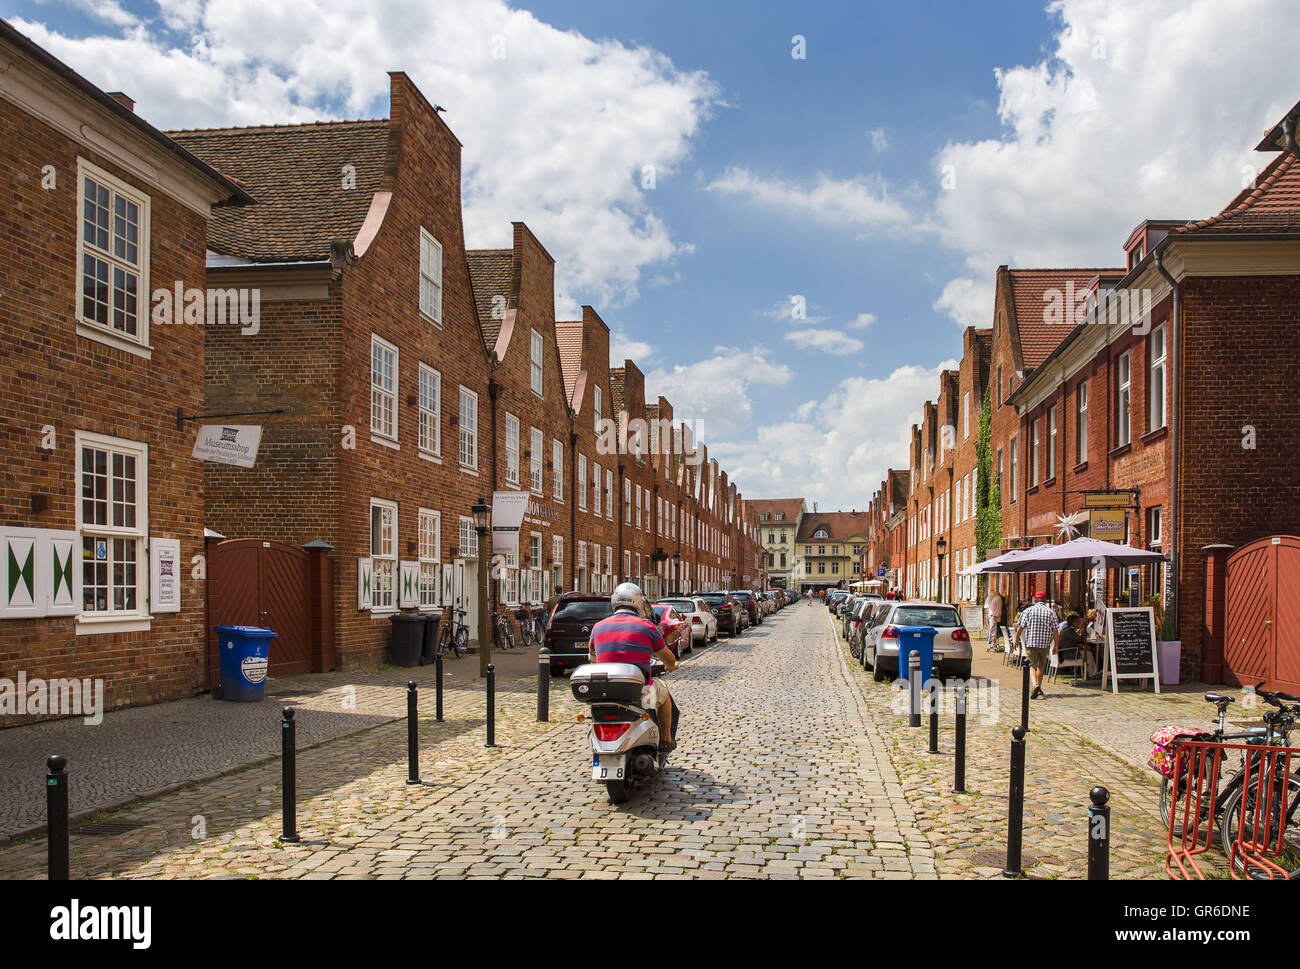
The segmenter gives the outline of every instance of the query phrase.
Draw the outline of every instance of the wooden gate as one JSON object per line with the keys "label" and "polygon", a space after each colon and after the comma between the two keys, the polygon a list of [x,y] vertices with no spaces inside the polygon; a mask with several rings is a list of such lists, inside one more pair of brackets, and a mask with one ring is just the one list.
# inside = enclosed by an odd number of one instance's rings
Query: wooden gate
{"label": "wooden gate", "polygon": [[208,543],[208,642],[206,672],[209,688],[217,682],[218,646],[213,627],[220,625],[248,625],[269,628],[278,634],[271,644],[269,675],[276,676],[330,668],[320,665],[322,651],[313,647],[313,606],[311,557],[303,550],[279,543],[253,539],[234,539]]}
{"label": "wooden gate", "polygon": [[1300,564],[1300,536],[1273,536],[1250,543],[1234,552],[1227,560],[1227,632],[1224,650],[1225,679],[1240,685],[1254,685],[1263,679],[1267,689],[1300,692]]}

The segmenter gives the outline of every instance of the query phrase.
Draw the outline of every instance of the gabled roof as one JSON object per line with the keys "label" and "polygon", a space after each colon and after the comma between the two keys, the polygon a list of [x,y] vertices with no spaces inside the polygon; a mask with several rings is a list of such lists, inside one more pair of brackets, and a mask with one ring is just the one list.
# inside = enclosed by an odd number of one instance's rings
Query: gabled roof
{"label": "gabled roof", "polygon": [[[762,525],[770,525],[774,524],[789,525],[796,524],[805,503],[804,498],[788,498],[784,499],[746,499],[747,506],[754,512],[756,521]],[[761,514],[768,514],[772,516],[766,521],[761,521]],[[776,517],[778,513],[783,514],[784,518],[779,521]]]}
{"label": "gabled roof", "polygon": [[578,375],[582,368],[583,332],[583,321],[556,321],[555,327],[557,346],[567,395],[571,406],[577,407],[577,403],[574,397]]}
{"label": "gabled roof", "polygon": [[1171,229],[1171,234],[1200,234],[1300,232],[1300,158],[1285,152],[1271,162],[1256,181],[1256,186],[1244,190],[1214,217]]}
{"label": "gabled roof", "polygon": [[[372,197],[383,181],[389,130],[388,120],[358,120],[289,125],[173,131],[170,137],[221,172],[239,180],[261,204],[243,208],[219,208],[214,210],[208,236],[208,249],[256,262],[303,262],[329,259],[332,239],[355,239],[370,208]],[[345,164],[355,167],[355,187],[345,189],[342,174]]]}
{"label": "gabled roof", "polygon": [[815,533],[822,528],[826,529],[829,537],[818,541],[846,541],[854,536],[866,536],[870,518],[866,512],[840,512],[814,512],[805,514],[800,524],[796,540],[798,542],[812,541]]}
{"label": "gabled roof", "polygon": [[619,415],[625,410],[624,403],[625,368],[610,368],[609,372],[611,393],[613,399],[614,415]]}
{"label": "gabled roof", "polygon": [[1009,269],[1008,274],[1011,291],[1012,335],[1018,334],[1021,359],[1025,370],[1036,368],[1074,329],[1073,319],[1063,323],[1049,321],[1045,311],[1048,304],[1043,298],[1049,291],[1056,290],[1064,294],[1071,283],[1076,294],[1086,288],[1091,280],[1098,275],[1123,275],[1126,270],[1113,268],[1056,268],[1052,269]]}
{"label": "gabled roof", "polygon": [[[466,254],[478,320],[485,346],[489,353],[494,352],[504,319],[494,314],[494,298],[504,296],[508,307],[515,304],[512,249],[490,249],[486,250],[467,250]],[[503,306],[498,299],[497,308]]]}

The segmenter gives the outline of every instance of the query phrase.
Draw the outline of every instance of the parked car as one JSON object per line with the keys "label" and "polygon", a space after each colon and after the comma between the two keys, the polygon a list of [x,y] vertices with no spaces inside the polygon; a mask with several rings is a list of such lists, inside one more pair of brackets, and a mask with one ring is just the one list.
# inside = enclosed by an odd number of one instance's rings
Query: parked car
{"label": "parked car", "polygon": [[760,625],[762,621],[762,615],[757,602],[752,592],[748,590],[733,590],[731,594],[743,605],[748,615],[750,625]]}
{"label": "parked car", "polygon": [[675,657],[680,659],[682,652],[693,648],[693,642],[690,632],[690,624],[678,610],[669,603],[655,603],[651,607],[656,616],[667,647],[673,651]]}
{"label": "parked car", "polygon": [[746,623],[744,607],[727,592],[693,592],[691,598],[699,598],[707,604],[718,623],[719,629],[733,636],[741,635]]}
{"label": "parked car", "polygon": [[845,639],[849,642],[852,655],[856,658],[860,657],[861,641],[861,627],[882,601],[881,597],[860,596],[849,611],[845,614],[844,627]]}
{"label": "parked car", "polygon": [[659,604],[671,605],[691,624],[692,630],[691,644],[688,649],[692,648],[697,643],[717,642],[719,624],[711,609],[702,599],[691,597],[670,597],[659,600]]}
{"label": "parked car", "polygon": [[548,620],[545,643],[550,652],[550,668],[552,675],[560,675],[588,662],[587,656],[591,626],[612,614],[613,610],[608,596],[580,593],[565,593],[556,604]]}
{"label": "parked car", "polygon": [[886,603],[888,608],[876,623],[877,630],[867,641],[868,661],[872,667],[874,680],[880,681],[887,677],[897,678],[899,674],[898,626],[935,626],[934,665],[941,677],[970,678],[972,655],[970,639],[956,608],[952,605],[929,601],[906,601]]}
{"label": "parked car", "polygon": [[863,650],[866,650],[871,637],[878,633],[881,627],[877,622],[884,617],[893,601],[879,600],[871,600],[867,608],[863,610],[861,620],[851,632],[851,645],[856,640],[857,651],[855,655],[861,656]]}

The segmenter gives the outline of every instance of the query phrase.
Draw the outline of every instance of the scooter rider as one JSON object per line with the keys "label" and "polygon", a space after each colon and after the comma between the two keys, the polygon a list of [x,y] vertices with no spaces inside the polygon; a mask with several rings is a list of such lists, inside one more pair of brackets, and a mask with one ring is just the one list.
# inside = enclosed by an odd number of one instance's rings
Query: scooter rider
{"label": "scooter rider", "polygon": [[666,644],[658,623],[652,618],[653,612],[640,588],[635,583],[625,582],[615,588],[610,598],[615,614],[598,622],[590,629],[589,652],[596,663],[628,663],[638,666],[646,676],[648,685],[642,697],[642,707],[657,710],[661,738],[660,749],[669,752],[677,746],[672,733],[672,700],[664,680],[652,680],[651,657],[658,658],[669,672],[677,667],[677,660]]}

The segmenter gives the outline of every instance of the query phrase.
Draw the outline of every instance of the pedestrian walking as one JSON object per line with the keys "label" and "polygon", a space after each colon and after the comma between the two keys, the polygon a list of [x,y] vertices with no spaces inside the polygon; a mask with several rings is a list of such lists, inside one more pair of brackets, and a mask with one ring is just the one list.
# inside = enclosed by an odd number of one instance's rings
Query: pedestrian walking
{"label": "pedestrian walking", "polygon": [[1046,600],[1046,592],[1040,590],[1034,594],[1034,604],[1021,612],[1017,620],[1014,646],[1019,647],[1023,637],[1027,659],[1031,668],[1032,687],[1030,699],[1043,698],[1042,681],[1047,665],[1049,651],[1055,654],[1059,647],[1058,619],[1055,612]]}
{"label": "pedestrian walking", "polygon": [[988,615],[988,624],[989,632],[987,640],[989,644],[988,651],[999,651],[1003,648],[999,645],[1000,634],[1005,627],[1003,620],[1004,610],[1004,600],[990,582],[989,590],[985,602],[985,609]]}

